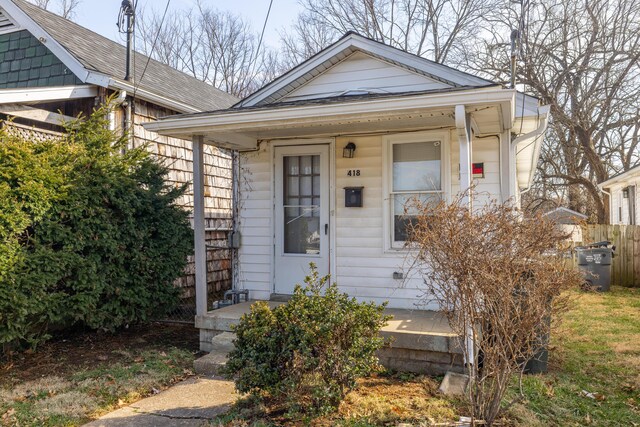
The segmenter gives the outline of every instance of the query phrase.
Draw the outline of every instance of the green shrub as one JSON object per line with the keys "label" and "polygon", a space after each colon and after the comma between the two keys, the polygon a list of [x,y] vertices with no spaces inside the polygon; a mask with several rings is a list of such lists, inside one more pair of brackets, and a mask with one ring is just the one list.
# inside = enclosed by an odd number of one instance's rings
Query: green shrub
{"label": "green shrub", "polygon": [[185,190],[167,185],[164,180],[167,171],[143,148],[125,150],[127,141],[108,130],[107,110],[98,111],[86,120],[72,123],[66,136],[54,141],[34,142],[0,132],[0,345],[23,343],[34,345],[43,340],[49,327],[59,328],[79,324],[98,329],[112,330],[126,324],[143,321],[172,307],[177,302],[178,290],[171,284],[182,272],[192,247],[192,236],[186,212],[173,203]]}
{"label": "green shrub", "polygon": [[267,397],[283,403],[290,415],[316,416],[324,414],[336,408],[348,391],[356,385],[356,379],[369,374],[379,368],[376,352],[385,343],[378,333],[390,318],[383,314],[386,304],[360,303],[344,294],[339,292],[336,283],[328,285],[329,276],[319,277],[316,267],[311,263],[311,275],[305,278],[306,287],[297,286],[289,302],[271,310],[266,302],[255,303],[251,308],[251,312],[243,316],[235,329],[237,336],[234,350],[230,353],[225,372],[235,380],[238,392]]}

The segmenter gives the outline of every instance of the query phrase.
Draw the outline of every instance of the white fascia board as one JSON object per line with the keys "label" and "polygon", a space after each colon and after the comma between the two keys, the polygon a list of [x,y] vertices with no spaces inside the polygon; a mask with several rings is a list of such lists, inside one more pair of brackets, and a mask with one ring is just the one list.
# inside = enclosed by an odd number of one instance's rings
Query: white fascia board
{"label": "white fascia board", "polygon": [[156,122],[145,124],[146,129],[163,134],[170,134],[173,130],[181,133],[208,130],[245,131],[254,128],[272,124],[284,123],[292,125],[296,123],[318,123],[323,120],[332,120],[336,118],[408,111],[416,111],[446,107],[452,108],[460,104],[468,106],[497,103],[507,107],[514,102],[514,92],[492,88],[460,91],[391,98],[381,98],[373,100],[335,104],[293,106],[284,108],[228,111],[187,117],[166,118]]}
{"label": "white fascia board", "polygon": [[92,85],[83,85],[81,86],[66,86],[54,87],[32,88],[0,89],[0,104],[6,104],[29,103],[53,101],[86,98],[97,96],[97,87]]}
{"label": "white fascia board", "polygon": [[351,35],[347,38],[351,41],[352,46],[366,52],[370,52],[388,59],[422,71],[445,81],[449,81],[457,84],[461,86],[469,86],[495,84],[494,82],[479,78],[441,64],[434,63],[428,60],[383,44],[355,35]]}
{"label": "white fascia board", "polygon": [[[280,78],[269,84],[243,100],[239,105],[246,106],[254,106],[293,82],[341,52],[351,47],[362,51],[371,53],[394,62],[401,63],[447,81],[452,81],[462,86],[473,85],[488,85],[489,81],[469,75],[458,70],[432,63],[427,60],[354,34],[350,34],[337,42],[310,60],[301,64]],[[451,80],[453,75],[456,80]]]}
{"label": "white fascia board", "polygon": [[45,46],[76,76],[84,83],[86,83],[89,72],[80,62],[41,27],[19,7],[10,0],[0,0],[0,5],[22,28],[27,30]]}
{"label": "white fascia board", "polygon": [[338,53],[348,48],[351,42],[351,38],[347,37],[340,40],[325,50],[320,52],[312,59],[300,64],[287,73],[243,100],[238,104],[244,106],[254,106],[264,99],[270,96],[288,85],[300,77],[310,72],[318,66],[334,56]]}
{"label": "white fascia board", "polygon": [[640,176],[640,166],[636,166],[619,175],[607,180],[597,185],[601,190],[607,188],[611,186],[619,183],[623,183],[627,180],[636,176]]}
{"label": "white fascia board", "polygon": [[[202,111],[189,105],[165,97],[143,89],[137,88],[132,83],[111,78],[109,78],[107,87],[111,89],[127,91],[128,95],[132,96],[135,92],[136,97],[170,109],[182,113],[198,113]],[[96,78],[100,78],[101,75],[97,73],[92,73],[96,75]]]}

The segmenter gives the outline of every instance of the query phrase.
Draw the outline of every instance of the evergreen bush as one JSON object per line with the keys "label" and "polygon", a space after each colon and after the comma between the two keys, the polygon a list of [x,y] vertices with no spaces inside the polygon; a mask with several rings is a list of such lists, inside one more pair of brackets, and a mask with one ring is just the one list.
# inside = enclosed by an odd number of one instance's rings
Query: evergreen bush
{"label": "evergreen bush", "polygon": [[339,291],[335,283],[327,285],[330,276],[320,277],[315,266],[311,263],[311,274],[305,278],[305,288],[297,284],[292,298],[286,303],[271,310],[266,302],[258,302],[253,305],[249,314],[244,315],[235,329],[237,336],[234,349],[230,354],[224,371],[234,379],[237,391],[267,398],[283,404],[290,416],[316,416],[325,414],[336,408],[349,390],[356,386],[356,380],[371,373],[379,368],[376,352],[384,343],[378,332],[390,318],[383,314],[386,304],[360,303]]}
{"label": "evergreen bush", "polygon": [[192,235],[186,211],[175,205],[175,201],[186,190],[168,185],[164,180],[167,170],[143,148],[127,149],[127,140],[108,129],[107,109],[100,109],[86,120],[70,123],[67,135],[56,140],[39,142],[0,132],[0,345],[36,344],[47,338],[47,332],[52,325],[57,328],[82,325],[97,329],[112,330],[125,325],[146,320],[171,308],[177,302],[178,292],[172,283],[183,272],[187,256],[192,250]]}

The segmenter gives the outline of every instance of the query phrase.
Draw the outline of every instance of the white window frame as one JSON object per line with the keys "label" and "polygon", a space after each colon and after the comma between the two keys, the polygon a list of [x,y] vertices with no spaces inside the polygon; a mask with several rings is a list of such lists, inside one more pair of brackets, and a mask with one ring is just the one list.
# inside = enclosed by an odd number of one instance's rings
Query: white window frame
{"label": "white window frame", "polygon": [[393,146],[398,144],[440,141],[441,153],[441,188],[440,192],[444,200],[449,202],[451,195],[451,170],[450,147],[450,131],[440,130],[442,131],[428,131],[388,135],[383,138],[383,239],[385,252],[395,252],[406,249],[404,242],[394,241],[393,234],[394,230],[393,221],[393,200],[392,193],[393,175]]}

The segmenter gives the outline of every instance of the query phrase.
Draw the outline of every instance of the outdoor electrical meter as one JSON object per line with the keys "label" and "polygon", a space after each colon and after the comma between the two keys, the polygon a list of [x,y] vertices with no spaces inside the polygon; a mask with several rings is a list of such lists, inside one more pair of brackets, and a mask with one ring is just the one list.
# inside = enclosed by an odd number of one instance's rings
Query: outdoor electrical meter
{"label": "outdoor electrical meter", "polygon": [[345,207],[363,207],[363,191],[364,187],[345,187]]}

